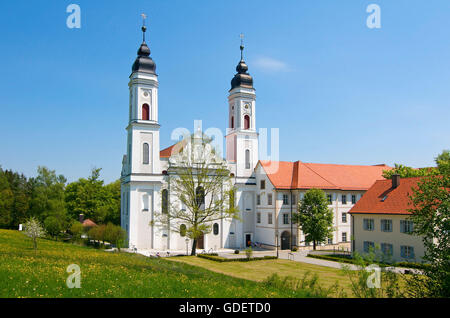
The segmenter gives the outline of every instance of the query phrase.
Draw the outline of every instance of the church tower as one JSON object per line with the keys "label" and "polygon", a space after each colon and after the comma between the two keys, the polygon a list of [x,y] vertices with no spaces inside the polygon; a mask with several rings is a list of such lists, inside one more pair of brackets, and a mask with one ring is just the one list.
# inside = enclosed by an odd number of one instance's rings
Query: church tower
{"label": "church tower", "polygon": [[145,41],[146,24],[142,26],[143,41],[138,50],[137,57],[132,66],[132,72],[129,78],[129,114],[127,130],[127,151],[123,158],[121,180],[121,226],[128,232],[128,242],[130,247],[143,248],[153,248],[155,244],[155,234],[153,228],[148,224],[153,220],[154,210],[159,208],[159,194],[163,180],[160,165],[160,141],[159,134],[160,126],[158,122],[158,78],[156,72],[156,65],[150,56],[150,50]]}
{"label": "church tower", "polygon": [[243,54],[244,46],[241,39],[241,59],[236,68],[237,73],[232,80],[228,98],[229,110],[228,127],[226,139],[226,145],[227,161],[234,164],[236,168],[235,175],[238,178],[249,178],[252,174],[255,167],[258,161],[258,134],[256,130],[255,109],[255,102],[256,96],[252,78],[248,72],[248,67],[243,58]]}

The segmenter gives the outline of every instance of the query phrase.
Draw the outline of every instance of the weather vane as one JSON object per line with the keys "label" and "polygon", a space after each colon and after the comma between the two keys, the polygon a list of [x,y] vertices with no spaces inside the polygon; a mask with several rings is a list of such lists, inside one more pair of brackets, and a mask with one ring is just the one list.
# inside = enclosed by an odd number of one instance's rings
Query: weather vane
{"label": "weather vane", "polygon": [[143,13],[142,12],[141,16],[143,20],[143,24],[141,30],[142,28],[143,36],[143,42],[145,42],[145,35],[146,29],[147,29],[145,25],[145,21],[147,17],[147,15]]}
{"label": "weather vane", "polygon": [[241,43],[240,47],[241,53],[241,60],[243,60],[243,56],[244,42],[243,43],[244,39],[244,35],[242,32],[240,35]]}

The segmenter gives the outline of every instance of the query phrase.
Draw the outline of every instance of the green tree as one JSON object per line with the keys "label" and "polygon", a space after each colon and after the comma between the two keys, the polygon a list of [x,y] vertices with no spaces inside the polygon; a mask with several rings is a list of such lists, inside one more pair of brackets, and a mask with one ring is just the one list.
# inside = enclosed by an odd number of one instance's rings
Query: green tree
{"label": "green tree", "polygon": [[197,241],[201,236],[210,232],[214,222],[224,219],[238,218],[238,210],[234,201],[234,188],[232,187],[230,173],[224,160],[216,152],[209,137],[199,132],[190,136],[186,136],[176,147],[175,154],[170,158],[168,172],[170,176],[167,187],[161,191],[161,209],[155,212],[155,220],[151,224],[166,229],[170,227],[174,232],[183,233],[192,240],[191,256],[196,254]]}
{"label": "green tree", "polygon": [[328,203],[325,192],[319,189],[310,189],[305,194],[302,200],[300,200],[297,213],[293,213],[293,222],[297,223],[305,236],[305,242],[313,242],[313,249],[316,250],[316,244],[324,241],[332,235],[333,215],[332,210],[328,208]]}
{"label": "green tree", "polygon": [[117,248],[120,253],[120,249],[125,241],[126,237],[126,231],[119,226],[111,223],[108,223],[105,228],[104,233],[104,239],[109,242],[113,244],[117,247]]}
{"label": "green tree", "polygon": [[58,236],[63,229],[63,226],[60,220],[57,218],[53,216],[48,216],[44,221],[44,226],[47,233],[54,238],[58,239],[57,238]]}
{"label": "green tree", "polygon": [[76,242],[80,240],[83,232],[83,225],[77,221],[74,221],[71,226],[69,231],[72,235],[72,242]]}
{"label": "green tree", "polygon": [[422,168],[418,168],[418,169],[407,166],[405,166],[401,164],[395,164],[393,169],[383,171],[383,177],[387,179],[391,179],[394,174],[398,174],[401,178],[418,177],[426,176],[431,175],[436,175],[438,174],[438,170],[434,167]]}
{"label": "green tree", "polygon": [[14,196],[12,191],[11,191],[9,183],[2,169],[0,169],[0,227],[7,228],[10,226],[12,219],[12,212],[14,201]]}
{"label": "green tree", "polygon": [[45,167],[39,166],[38,169],[38,176],[32,179],[32,189],[30,207],[30,211],[31,215],[36,217],[41,221],[45,220],[47,217],[52,216],[58,219],[65,229],[68,225],[68,220],[64,198],[65,185],[67,181],[63,175],[57,175],[56,172]]}
{"label": "green tree", "polygon": [[413,296],[444,297],[450,297],[450,168],[450,156],[448,151],[444,151],[436,160],[440,176],[431,176],[425,177],[420,181],[410,197],[412,204],[411,214],[410,218],[414,225],[412,234],[421,236],[425,247],[425,252],[424,259],[430,263],[431,267],[426,267],[423,271],[425,279],[418,276],[413,276],[413,281],[410,285],[416,287],[411,291]]}
{"label": "green tree", "polygon": [[65,201],[67,206],[68,212],[72,219],[77,219],[80,214],[84,214],[86,218],[92,219],[95,223],[102,223],[111,222],[115,224],[120,224],[120,181],[116,181],[105,186],[103,180],[100,180],[100,168],[93,168],[91,174],[87,179],[83,178],[69,184],[66,189],[65,194]]}

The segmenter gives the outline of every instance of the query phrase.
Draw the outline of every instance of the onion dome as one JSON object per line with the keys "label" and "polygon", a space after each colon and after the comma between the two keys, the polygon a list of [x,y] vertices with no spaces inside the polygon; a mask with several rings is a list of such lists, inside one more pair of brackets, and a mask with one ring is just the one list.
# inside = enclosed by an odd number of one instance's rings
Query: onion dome
{"label": "onion dome", "polygon": [[143,37],[143,41],[139,49],[138,50],[137,55],[138,55],[132,67],[132,72],[143,72],[148,73],[155,74],[156,66],[155,62],[154,62],[150,56],[151,51],[150,50],[145,41],[145,37],[146,27],[144,26],[142,27]]}
{"label": "onion dome", "polygon": [[236,68],[237,74],[235,74],[235,75],[231,81],[231,89],[238,87],[253,88],[253,80],[252,78],[247,71],[248,71],[248,67],[244,60],[243,59],[243,51],[244,47],[242,43],[240,47],[241,53],[241,59]]}

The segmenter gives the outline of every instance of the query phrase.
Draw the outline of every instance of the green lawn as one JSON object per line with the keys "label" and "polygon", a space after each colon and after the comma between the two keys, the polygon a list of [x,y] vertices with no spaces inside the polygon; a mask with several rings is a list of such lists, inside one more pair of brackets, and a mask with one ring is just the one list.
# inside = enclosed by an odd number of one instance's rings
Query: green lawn
{"label": "green lawn", "polygon": [[[181,262],[177,262],[161,259],[152,259],[138,255],[125,253],[112,253],[81,246],[47,240],[39,240],[37,254],[32,248],[32,242],[22,232],[7,230],[0,230],[0,297],[228,297],[307,297],[307,293],[303,291],[294,291],[283,288],[270,287],[260,282],[229,276]],[[69,289],[66,285],[66,280],[68,276],[66,269],[69,264],[78,264],[81,269],[81,288]],[[225,264],[225,266],[239,266],[258,267],[267,261],[259,261],[246,264]],[[202,265],[215,270],[212,266],[208,266]]]}
{"label": "green lawn", "polygon": [[179,258],[171,258],[172,261],[180,262],[205,268],[215,272],[224,274],[240,278],[261,282],[273,274],[277,274],[280,276],[290,276],[302,279],[308,270],[312,275],[317,274],[319,278],[319,282],[322,286],[328,288],[337,282],[343,291],[344,290],[348,297],[352,297],[349,278],[343,275],[340,269],[333,268],[281,259],[273,260],[262,260],[247,262],[217,262],[193,256]]}

